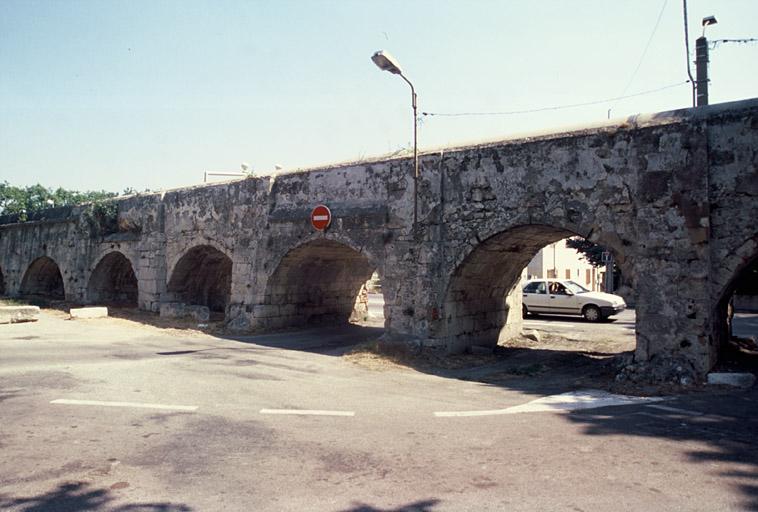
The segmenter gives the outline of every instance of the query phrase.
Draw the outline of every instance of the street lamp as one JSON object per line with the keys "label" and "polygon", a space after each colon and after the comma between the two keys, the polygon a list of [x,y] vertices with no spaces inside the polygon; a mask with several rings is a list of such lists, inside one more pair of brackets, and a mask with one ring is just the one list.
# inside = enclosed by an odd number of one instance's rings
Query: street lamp
{"label": "street lamp", "polygon": [[718,23],[717,19],[713,16],[707,16],[702,19],[702,25],[703,29],[702,33],[702,37],[704,37],[706,27],[710,25],[714,25]]}
{"label": "street lamp", "polygon": [[708,43],[705,34],[706,27],[717,24],[716,16],[707,16],[702,19],[702,36],[696,40],[696,76],[697,80],[696,85],[696,106],[701,106],[708,105],[709,100],[708,95],[708,64],[709,60]]}
{"label": "street lamp", "polygon": [[398,75],[410,86],[412,95],[414,152],[414,200],[413,217],[414,229],[416,225],[418,214],[418,182],[419,178],[418,155],[417,132],[417,97],[414,86],[403,73],[398,61],[389,53],[381,50],[374,53],[371,58],[374,63],[382,70]]}

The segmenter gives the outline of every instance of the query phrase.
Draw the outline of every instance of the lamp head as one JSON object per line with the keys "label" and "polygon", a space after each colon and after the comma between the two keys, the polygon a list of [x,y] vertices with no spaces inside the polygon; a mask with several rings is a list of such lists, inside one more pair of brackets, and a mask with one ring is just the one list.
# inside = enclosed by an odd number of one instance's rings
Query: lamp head
{"label": "lamp head", "polygon": [[381,50],[374,53],[371,58],[374,63],[382,70],[387,71],[394,74],[402,75],[402,71],[398,62],[390,53]]}
{"label": "lamp head", "polygon": [[718,22],[715,16],[707,16],[702,19],[702,25],[703,27],[717,24]]}

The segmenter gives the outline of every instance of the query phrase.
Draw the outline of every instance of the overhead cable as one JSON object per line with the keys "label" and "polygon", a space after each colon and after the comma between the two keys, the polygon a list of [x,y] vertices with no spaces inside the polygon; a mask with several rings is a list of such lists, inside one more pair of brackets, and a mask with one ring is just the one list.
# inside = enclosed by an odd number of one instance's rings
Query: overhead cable
{"label": "overhead cable", "polygon": [[745,44],[754,43],[758,42],[758,38],[744,38],[742,39],[721,39],[710,41],[709,44],[710,48],[713,49],[720,44],[725,43],[730,43]]}
{"label": "overhead cable", "polygon": [[498,116],[523,114],[566,109],[602,104],[639,96],[655,93],[683,85],[691,82],[687,80],[679,83],[669,85],[655,89],[643,91],[633,94],[589,102],[579,103],[522,110],[495,112],[464,112],[456,113],[434,112],[422,112],[423,116],[455,117],[474,116]]}
{"label": "overhead cable", "polygon": [[622,96],[626,94],[629,88],[633,82],[643,62],[659,26],[663,14],[667,5],[668,0],[664,0],[656,21],[636,67],[621,94]]}

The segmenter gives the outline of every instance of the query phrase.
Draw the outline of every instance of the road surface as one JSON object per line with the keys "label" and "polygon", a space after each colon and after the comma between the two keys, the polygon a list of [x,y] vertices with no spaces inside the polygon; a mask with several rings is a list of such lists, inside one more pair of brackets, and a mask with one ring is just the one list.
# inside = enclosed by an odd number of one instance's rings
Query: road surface
{"label": "road surface", "polygon": [[550,380],[548,374],[512,376],[493,384],[392,367],[371,370],[338,356],[350,341],[371,337],[377,332],[358,328],[230,339],[190,331],[162,330],[118,319],[72,321],[44,314],[40,322],[0,326],[0,509],[14,511],[211,511],[220,510],[361,512],[579,510],[747,510],[758,508],[757,391],[711,391],[651,402],[578,410],[560,404],[584,402],[597,406],[615,402],[586,402],[585,395],[555,398],[558,393],[577,391],[571,382]]}

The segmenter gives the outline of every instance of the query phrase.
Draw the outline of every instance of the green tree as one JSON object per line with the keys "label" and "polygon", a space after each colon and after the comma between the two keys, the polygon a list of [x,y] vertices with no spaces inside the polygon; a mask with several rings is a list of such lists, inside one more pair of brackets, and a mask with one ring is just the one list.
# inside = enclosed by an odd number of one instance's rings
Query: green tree
{"label": "green tree", "polygon": [[605,248],[580,237],[575,237],[567,240],[565,245],[569,248],[575,249],[583,255],[585,259],[587,259],[590,264],[595,267],[601,267],[605,266],[605,262],[603,262],[602,255],[606,250]]}
{"label": "green tree", "polygon": [[88,191],[82,192],[60,188],[55,190],[44,187],[40,184],[24,187],[11,186],[7,181],[0,184],[0,214],[19,214],[24,217],[33,213],[47,208],[63,206],[68,206],[100,201],[117,196],[114,192],[100,191]]}

